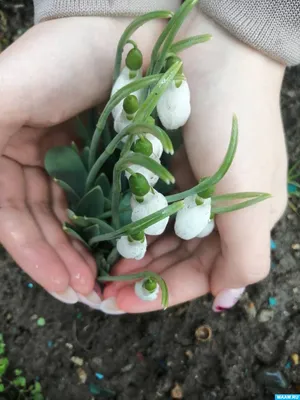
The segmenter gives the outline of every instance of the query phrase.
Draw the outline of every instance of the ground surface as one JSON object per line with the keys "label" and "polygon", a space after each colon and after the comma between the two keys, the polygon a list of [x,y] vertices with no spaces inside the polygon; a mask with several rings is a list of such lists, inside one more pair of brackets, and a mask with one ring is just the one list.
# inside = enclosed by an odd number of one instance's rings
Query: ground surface
{"label": "ground surface", "polygon": [[[0,332],[4,333],[12,368],[23,367],[29,379],[40,378],[46,398],[50,400],[88,400],[93,398],[91,390],[110,389],[116,394],[110,397],[119,400],[138,400],[171,399],[171,389],[178,383],[187,400],[208,400],[217,399],[226,400],[273,399],[272,393],[300,393],[300,365],[294,366],[289,357],[293,352],[300,353],[300,291],[299,252],[300,234],[300,217],[290,210],[272,235],[277,244],[273,259],[273,267],[270,275],[265,281],[247,290],[249,298],[224,315],[216,315],[211,310],[211,297],[206,297],[176,309],[143,316],[108,317],[80,305],[66,306],[54,300],[38,287],[28,288],[28,279],[14,264],[5,252],[1,250],[0,271]],[[300,67],[287,70],[283,89],[282,104],[291,162],[300,158]],[[31,24],[31,6],[24,7],[25,1],[0,1],[2,28],[0,40],[3,47]],[[194,335],[196,328],[204,324],[211,326],[213,336],[210,342],[197,342]],[[288,386],[281,390],[276,379],[267,384],[268,388],[262,383],[264,374],[269,376],[275,371],[283,373],[288,381],[285,385],[281,377],[281,386]],[[83,361],[82,371],[71,360],[72,356],[80,357]],[[47,324],[43,327],[37,327],[36,317],[44,317]],[[87,373],[86,384],[80,384],[78,373]],[[248,310],[250,300],[254,303],[257,312],[256,316]],[[277,305],[269,306],[269,297],[275,297]],[[108,392],[93,396],[97,399],[103,399]],[[101,373],[104,377],[100,380],[96,380],[95,373]],[[272,314],[273,320],[261,322],[263,318],[267,319]],[[98,385],[92,388],[90,384]]]}

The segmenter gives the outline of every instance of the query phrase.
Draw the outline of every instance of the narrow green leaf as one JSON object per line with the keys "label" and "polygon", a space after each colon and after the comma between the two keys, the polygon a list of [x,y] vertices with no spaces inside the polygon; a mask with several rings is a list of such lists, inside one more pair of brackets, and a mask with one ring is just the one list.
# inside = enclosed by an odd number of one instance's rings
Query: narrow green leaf
{"label": "narrow green leaf", "polygon": [[[131,198],[131,194],[132,193],[128,192],[123,197],[120,202],[119,211],[120,225],[121,227],[127,225],[131,222],[131,218],[132,212],[130,204]],[[121,211],[125,209],[127,211]]]}
{"label": "narrow green leaf", "polygon": [[99,225],[95,224],[90,226],[89,226],[83,229],[82,235],[87,242],[93,238],[94,237],[101,234],[100,230]]}
{"label": "narrow green leaf", "polygon": [[139,153],[133,153],[131,154],[130,154],[126,157],[122,158],[118,163],[121,169],[126,169],[126,167],[130,167],[131,164],[135,164],[140,165],[146,168],[154,173],[165,182],[168,184],[170,183],[174,183],[175,179],[171,173],[163,166],[151,158]]}
{"label": "narrow green leaf", "polygon": [[62,181],[55,178],[54,177],[54,182],[60,186],[64,191],[66,195],[68,203],[69,204],[73,207],[76,207],[80,199],[79,197],[74,191],[67,183]]}
{"label": "narrow green leaf", "polygon": [[170,48],[170,52],[175,54],[180,52],[197,44],[206,42],[212,39],[212,35],[208,34],[201,34],[203,35],[199,35],[187,38],[177,42],[173,43]]}
{"label": "narrow green leaf", "polygon": [[261,192],[238,192],[236,193],[232,193],[220,195],[215,195],[211,198],[213,202],[224,201],[236,200],[241,199],[247,199],[254,198],[260,196],[270,196],[270,194]]}
{"label": "narrow green leaf", "polygon": [[80,216],[93,217],[97,217],[103,213],[104,209],[104,197],[103,192],[100,186],[96,186],[86,194],[85,195],[80,201],[75,211],[76,215]]}
{"label": "narrow green leaf", "polygon": [[86,170],[88,171],[88,163],[89,151],[89,147],[85,146],[87,147],[84,147],[81,153],[81,159]]}
{"label": "narrow green leaf", "polygon": [[84,144],[89,144],[90,140],[90,136],[88,131],[87,129],[81,120],[79,116],[77,116],[74,121],[74,123],[75,131],[78,137],[83,140]]}
{"label": "narrow green leaf", "polygon": [[106,198],[110,198],[111,196],[111,185],[107,177],[104,173],[101,173],[97,179],[95,181],[95,186],[100,186],[102,190],[104,195]]}
{"label": "narrow green leaf", "polygon": [[118,44],[115,61],[114,72],[113,79],[116,80],[120,73],[121,64],[122,60],[122,56],[123,50],[128,40],[136,30],[147,22],[157,18],[163,19],[167,19],[173,17],[173,13],[169,11],[154,11],[138,17],[133,20],[128,26],[125,30],[120,39]]}
{"label": "narrow green leaf", "polygon": [[51,148],[46,154],[45,161],[45,168],[50,176],[64,182],[73,189],[74,192],[81,198],[84,194],[85,188],[85,184],[87,177],[87,172],[82,161],[80,157],[71,147],[65,146]]}
{"label": "narrow green leaf", "polygon": [[81,237],[79,233],[77,233],[71,225],[66,222],[63,225],[63,229],[67,234],[73,238],[78,240],[82,243],[88,248],[90,248],[87,242]]}
{"label": "narrow green leaf", "polygon": [[229,205],[231,206],[219,207],[212,207],[212,211],[211,209],[212,214],[222,214],[235,211],[238,210],[254,205],[265,200],[266,200],[272,196],[270,195],[260,195],[262,196],[257,196],[257,197],[237,204]]}

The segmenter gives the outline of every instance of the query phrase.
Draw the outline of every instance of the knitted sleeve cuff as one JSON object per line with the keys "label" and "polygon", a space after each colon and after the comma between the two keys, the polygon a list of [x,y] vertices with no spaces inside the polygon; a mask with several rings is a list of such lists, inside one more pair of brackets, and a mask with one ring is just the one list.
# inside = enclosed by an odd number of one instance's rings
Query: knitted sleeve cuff
{"label": "knitted sleeve cuff", "polygon": [[295,65],[300,63],[300,0],[200,0],[199,4],[203,12],[210,17],[239,39],[276,60],[287,65]]}

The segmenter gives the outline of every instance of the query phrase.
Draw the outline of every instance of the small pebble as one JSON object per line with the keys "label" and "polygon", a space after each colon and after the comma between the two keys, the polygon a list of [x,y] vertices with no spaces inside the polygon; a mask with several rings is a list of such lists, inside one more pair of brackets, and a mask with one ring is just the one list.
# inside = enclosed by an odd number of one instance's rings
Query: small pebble
{"label": "small pebble", "polygon": [[274,240],[271,239],[271,243],[270,244],[271,250],[276,250],[277,246]]}
{"label": "small pebble", "polygon": [[249,319],[255,319],[257,312],[255,304],[251,301],[244,304],[243,307]]}
{"label": "small pebble", "polygon": [[41,327],[45,326],[46,322],[44,318],[42,317],[40,317],[39,319],[38,317],[37,324],[40,328]]}
{"label": "small pebble", "polygon": [[274,310],[270,309],[262,309],[259,313],[257,319],[258,317],[258,321],[264,323],[272,320],[274,316]]}
{"label": "small pebble", "polygon": [[291,358],[292,360],[294,365],[298,365],[299,363],[299,355],[297,353],[293,353],[291,354]]}
{"label": "small pebble", "polygon": [[77,373],[80,383],[85,384],[87,380],[87,373],[81,368],[76,369]]}
{"label": "small pebble", "polygon": [[298,293],[299,291],[298,287],[294,287],[293,289],[293,293]]}
{"label": "small pebble", "polygon": [[268,301],[270,306],[276,306],[277,304],[277,299],[274,297],[269,297]]}
{"label": "small pebble", "polygon": [[133,364],[129,364],[127,365],[120,370],[124,373],[127,372],[131,371],[134,365]]}
{"label": "small pebble", "polygon": [[197,340],[203,342],[210,341],[212,337],[212,331],[210,327],[211,326],[205,325],[198,327],[195,332],[195,336]]}
{"label": "small pebble", "polygon": [[79,366],[83,366],[84,362],[84,360],[83,359],[76,356],[72,356],[71,359],[71,360],[75,365]]}
{"label": "small pebble", "polygon": [[98,380],[102,380],[104,377],[104,375],[100,373],[95,373],[95,375]]}
{"label": "small pebble", "polygon": [[191,350],[187,350],[185,353],[185,355],[186,355],[188,359],[192,359],[193,357],[193,352]]}
{"label": "small pebble", "polygon": [[141,360],[141,362],[144,361],[144,357],[142,353],[141,352],[137,352],[136,355],[140,362]]}
{"label": "small pebble", "polygon": [[171,391],[171,395],[172,399],[183,399],[183,391],[181,387],[177,382],[174,387]]}
{"label": "small pebble", "polygon": [[293,245],[291,246],[293,250],[300,250],[300,244],[298,243],[293,243],[295,244],[291,244]]}
{"label": "small pebble", "polygon": [[35,314],[34,314],[29,318],[32,320],[37,320],[38,318],[39,317]]}
{"label": "small pebble", "polygon": [[72,350],[73,349],[73,345],[70,343],[66,343],[65,345],[68,349]]}

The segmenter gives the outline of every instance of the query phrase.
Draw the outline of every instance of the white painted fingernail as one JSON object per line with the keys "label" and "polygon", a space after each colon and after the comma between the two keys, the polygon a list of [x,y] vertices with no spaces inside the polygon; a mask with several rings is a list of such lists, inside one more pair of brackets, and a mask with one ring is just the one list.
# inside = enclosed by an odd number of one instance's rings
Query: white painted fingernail
{"label": "white painted fingernail", "polygon": [[216,296],[212,307],[214,312],[221,312],[231,308],[232,307],[236,304],[244,292],[245,291],[245,287],[241,288],[229,289],[226,289],[222,291]]}
{"label": "white painted fingernail", "polygon": [[79,301],[80,302],[92,308],[97,310],[101,310],[101,305],[102,301],[98,294],[94,291],[89,294],[90,295],[84,296],[81,294],[77,293]]}
{"label": "white painted fingernail", "polygon": [[64,303],[69,304],[74,304],[78,302],[78,297],[75,291],[69,286],[64,292],[49,292],[50,296],[51,295],[58,300]]}
{"label": "white painted fingernail", "polygon": [[118,308],[118,307],[116,303],[116,299],[115,297],[111,297],[107,299],[102,301],[100,310],[107,314],[114,315],[118,315],[125,314],[126,312]]}

